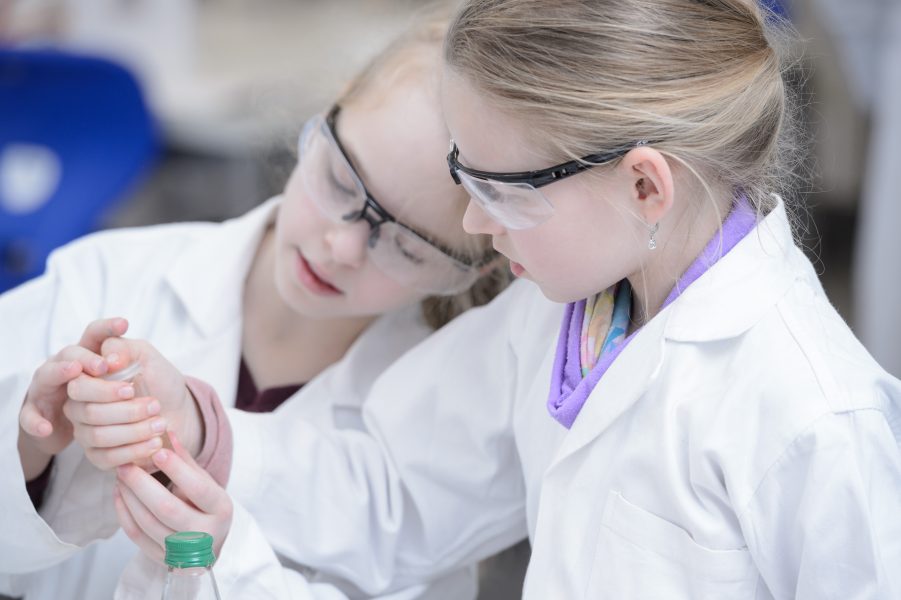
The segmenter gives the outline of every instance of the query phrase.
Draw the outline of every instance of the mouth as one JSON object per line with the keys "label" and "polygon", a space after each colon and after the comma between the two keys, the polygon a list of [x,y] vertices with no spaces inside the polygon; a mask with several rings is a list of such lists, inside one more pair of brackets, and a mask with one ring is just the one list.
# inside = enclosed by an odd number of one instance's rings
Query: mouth
{"label": "mouth", "polygon": [[523,265],[513,260],[508,254],[499,248],[495,246],[494,249],[500,254],[507,258],[509,262],[509,266],[512,273],[516,277],[521,277],[526,271]]}
{"label": "mouth", "polygon": [[319,273],[314,266],[309,263],[298,248],[297,253],[296,275],[299,281],[306,289],[314,294],[321,296],[329,296],[342,295],[343,291],[338,288],[334,285],[324,276]]}

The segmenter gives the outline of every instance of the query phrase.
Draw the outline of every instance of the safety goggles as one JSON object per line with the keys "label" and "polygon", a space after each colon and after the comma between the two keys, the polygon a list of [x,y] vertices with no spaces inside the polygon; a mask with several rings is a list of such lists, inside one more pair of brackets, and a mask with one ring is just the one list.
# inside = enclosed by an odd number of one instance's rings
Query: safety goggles
{"label": "safety goggles", "polygon": [[481,268],[493,258],[493,252],[474,260],[461,256],[453,250],[432,239],[428,235],[400,222],[369,193],[351,162],[336,133],[335,121],[341,107],[335,105],[324,119],[320,114],[312,118],[304,125],[299,141],[299,168],[307,192],[323,215],[337,223],[351,223],[364,219],[371,228],[367,244],[369,257],[383,273],[402,284],[425,293],[439,295],[452,295],[465,290],[478,279]]}
{"label": "safety goggles", "polygon": [[591,154],[580,159],[566,162],[544,169],[532,171],[504,173],[482,171],[463,166],[459,161],[459,149],[452,139],[447,161],[451,176],[456,184],[463,185],[471,197],[487,215],[506,228],[517,230],[531,228],[548,220],[554,213],[553,206],[539,188],[622,157],[638,144],[606,152]]}

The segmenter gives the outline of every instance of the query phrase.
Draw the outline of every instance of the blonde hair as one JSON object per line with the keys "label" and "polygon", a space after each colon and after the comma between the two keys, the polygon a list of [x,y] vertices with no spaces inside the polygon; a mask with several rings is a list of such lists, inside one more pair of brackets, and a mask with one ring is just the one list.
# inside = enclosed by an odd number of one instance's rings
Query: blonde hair
{"label": "blonde hair", "polygon": [[543,0],[471,0],[465,3],[450,26],[445,45],[445,62],[505,111],[528,120],[530,130],[541,136],[551,157],[567,160],[644,141],[691,172],[712,198],[708,181],[712,180],[744,193],[758,210],[766,213],[775,203],[772,192],[790,197],[797,174],[796,132],[793,101],[783,77],[788,67],[787,52],[791,28],[751,0],[558,0],[551,5]]}
{"label": "blonde hair", "polygon": [[[391,90],[401,84],[411,81],[428,86],[433,90],[437,110],[442,47],[449,20],[450,11],[445,3],[427,6],[415,19],[411,26],[376,56],[347,86],[336,102],[341,106],[379,102]],[[491,265],[481,267],[483,275],[467,290],[454,296],[429,296],[421,302],[423,319],[431,328],[438,329],[470,308],[488,303],[508,285],[511,279],[501,260],[495,258],[489,235],[467,236],[468,243],[465,258],[479,265],[491,260]],[[460,202],[468,202],[468,195],[460,188]]]}

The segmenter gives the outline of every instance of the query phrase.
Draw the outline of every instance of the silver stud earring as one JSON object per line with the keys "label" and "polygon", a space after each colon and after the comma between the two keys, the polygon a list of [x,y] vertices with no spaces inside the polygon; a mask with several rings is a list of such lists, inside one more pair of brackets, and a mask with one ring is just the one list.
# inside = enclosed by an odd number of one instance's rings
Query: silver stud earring
{"label": "silver stud earring", "polygon": [[655,250],[657,247],[657,242],[655,236],[659,228],[659,221],[649,228],[649,235],[648,250]]}

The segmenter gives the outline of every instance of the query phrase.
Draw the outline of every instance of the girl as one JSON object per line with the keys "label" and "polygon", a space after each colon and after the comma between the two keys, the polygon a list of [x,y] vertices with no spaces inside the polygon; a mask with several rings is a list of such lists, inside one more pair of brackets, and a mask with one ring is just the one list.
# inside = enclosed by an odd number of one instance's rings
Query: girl
{"label": "girl", "polygon": [[540,477],[540,504],[533,526],[534,549],[524,595],[537,598],[879,598],[900,597],[901,498],[901,386],[872,360],[825,298],[810,263],[793,241],[786,202],[773,194],[791,162],[784,142],[793,120],[769,17],[752,1],[631,0],[615,2],[561,2],[473,0],[462,9],[447,38],[443,104],[453,144],[448,160],[452,175],[473,198],[463,222],[467,232],[492,235],[494,247],[511,260],[513,274],[533,280],[550,300],[568,302],[555,357],[547,406],[550,417],[570,431]]}
{"label": "girl", "polygon": [[[44,276],[0,298],[4,333],[18,344],[4,344],[0,385],[7,424],[21,411],[17,453],[10,432],[2,437],[10,463],[3,469],[6,517],[0,530],[4,591],[36,598],[106,598],[135,547],[117,529],[113,500],[116,466],[146,459],[161,447],[160,432],[193,423],[202,431],[193,400],[179,376],[157,350],[145,343],[129,355],[101,349],[105,339],[123,334],[129,325],[122,319],[96,321],[81,336],[81,341],[46,360],[47,351],[79,338],[80,326],[107,313],[130,317],[130,333],[150,341],[181,370],[208,379],[221,396],[252,412],[268,412],[290,397],[294,412],[319,428],[359,428],[360,395],[379,371],[418,341],[468,307],[491,298],[503,282],[489,268],[492,257],[485,236],[469,237],[459,227],[466,196],[447,179],[442,153],[447,137],[438,109],[436,81],[444,23],[429,23],[406,36],[380,56],[330,109],[307,122],[300,137],[300,160],[283,194],[243,217],[220,225],[187,224],[97,234],[56,252]],[[442,591],[448,598],[474,595],[473,569],[463,568],[429,587],[419,582],[396,597],[410,598]],[[217,437],[214,417],[206,422],[207,437],[182,438],[203,463],[225,439]],[[105,381],[97,377],[121,368],[134,359],[141,362],[144,391],[135,383]],[[38,515],[23,482],[37,478],[50,478]],[[338,565],[321,576],[351,592]],[[100,411],[82,400],[105,401]],[[81,548],[90,542],[115,534],[112,539]],[[228,465],[219,465],[220,483]]]}
{"label": "girl", "polygon": [[[261,481],[291,478],[298,508],[284,535],[350,522],[358,537],[339,539],[344,564],[376,582],[439,573],[497,550],[527,529],[534,550],[522,594],[526,598],[901,598],[901,454],[901,385],[874,362],[830,305],[809,262],[794,242],[786,202],[773,194],[790,162],[791,113],[774,38],[777,23],[749,0],[632,0],[604,1],[472,0],[464,4],[446,38],[442,100],[453,143],[447,159],[453,177],[473,197],[463,222],[468,232],[490,234],[516,275],[534,281],[548,298],[568,304],[556,344],[545,336],[551,311],[516,284],[488,307],[463,316],[393,364],[377,379],[362,411],[369,439],[350,439],[232,415],[236,449],[259,440],[260,455],[236,459],[231,476],[258,471]],[[300,460],[277,462],[282,453],[300,457],[314,452],[331,476],[325,481]],[[381,483],[362,502],[352,495],[361,480]],[[335,547],[314,541],[301,548],[310,560]],[[252,493],[234,486],[231,495],[254,507]],[[382,461],[353,462],[363,448]],[[316,498],[336,498],[327,510]]]}

